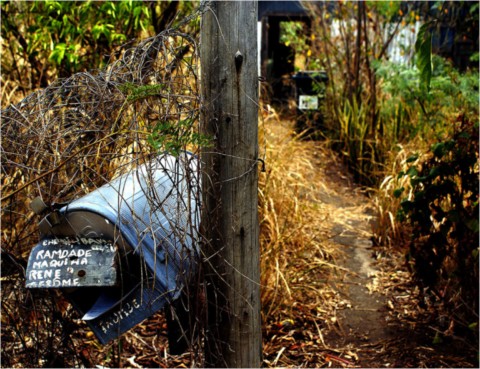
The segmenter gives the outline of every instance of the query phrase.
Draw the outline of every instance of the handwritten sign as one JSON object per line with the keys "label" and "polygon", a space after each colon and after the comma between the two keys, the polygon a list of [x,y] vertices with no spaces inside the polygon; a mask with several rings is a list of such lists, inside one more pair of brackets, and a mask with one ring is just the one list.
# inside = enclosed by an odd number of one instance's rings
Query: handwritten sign
{"label": "handwritten sign", "polygon": [[26,288],[57,288],[99,286],[112,286],[116,284],[117,274],[115,266],[115,258],[116,250],[112,241],[96,238],[67,237],[63,238],[48,238],[43,240],[36,246],[32,250],[29,257],[26,273]]}
{"label": "handwritten sign", "polygon": [[152,281],[143,280],[126,295],[119,299],[122,301],[116,305],[111,309],[93,319],[89,319],[86,315],[82,318],[92,330],[101,343],[105,344],[143,321],[162,308],[167,302],[167,295],[163,289],[152,285]]}

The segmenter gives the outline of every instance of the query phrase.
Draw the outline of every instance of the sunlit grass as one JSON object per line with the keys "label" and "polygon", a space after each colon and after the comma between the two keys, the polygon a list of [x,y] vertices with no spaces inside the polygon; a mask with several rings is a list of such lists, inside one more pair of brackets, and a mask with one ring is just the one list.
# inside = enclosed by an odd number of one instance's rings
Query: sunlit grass
{"label": "sunlit grass", "polygon": [[[261,126],[261,143],[264,142],[266,153],[266,172],[260,174],[259,193],[261,264],[262,303],[264,312],[268,315],[293,302],[292,282],[297,277],[291,267],[297,258],[312,255],[316,256],[315,260],[311,258],[313,265],[315,261],[323,261],[326,266],[333,250],[322,241],[326,230],[324,223],[329,213],[317,199],[319,189],[325,186],[318,164],[318,147],[312,142],[300,141],[294,132],[292,122],[281,120],[271,112]],[[301,270],[296,270],[296,274],[301,274]]]}

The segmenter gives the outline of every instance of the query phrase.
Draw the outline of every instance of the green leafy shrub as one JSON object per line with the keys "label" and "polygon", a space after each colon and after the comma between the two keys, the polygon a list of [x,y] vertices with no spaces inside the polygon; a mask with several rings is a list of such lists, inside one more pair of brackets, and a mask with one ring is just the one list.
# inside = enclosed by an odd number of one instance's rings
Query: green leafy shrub
{"label": "green leafy shrub", "polygon": [[[170,26],[175,26],[190,13],[196,6],[195,2],[159,1],[55,1],[51,0],[41,1],[27,1],[0,1],[0,9],[2,13],[1,32],[1,43],[4,51],[1,55],[2,83],[8,88],[1,93],[14,94],[16,89],[23,94],[20,99],[28,95],[31,90],[46,87],[58,77],[66,78],[73,74],[84,71],[103,68],[110,62],[118,57],[137,40],[158,34]],[[196,33],[198,20],[194,20],[183,30],[190,34]]]}
{"label": "green leafy shrub", "polygon": [[50,81],[52,73],[64,78],[81,70],[85,70],[93,66],[100,67],[108,60],[109,55],[118,45],[138,36],[151,26],[151,10],[141,2],[73,2],[49,1],[17,2],[2,2],[1,8],[3,13],[1,30],[2,38],[9,43],[8,52],[2,55],[2,67],[8,72],[18,72],[17,78],[22,81],[23,75],[19,69],[24,69],[25,59],[32,70],[28,69],[29,81],[33,87],[45,87]]}
{"label": "green leafy shrub", "polygon": [[[462,115],[459,119],[458,125],[452,138],[432,145],[429,158],[420,164],[415,156],[411,158],[412,166],[399,176],[409,176],[412,194],[401,202],[398,217],[411,231],[408,259],[419,282],[435,294],[453,314],[459,326],[470,327],[475,317],[478,307],[479,201],[478,122],[474,124]],[[402,196],[403,187],[393,193],[398,197]]]}
{"label": "green leafy shrub", "polygon": [[381,81],[381,98],[379,104],[379,125],[384,138],[393,144],[399,142],[416,138],[428,140],[432,138],[437,140],[453,133],[451,123],[452,116],[460,111],[464,112],[471,120],[478,116],[478,102],[479,80],[478,71],[470,71],[461,73],[451,66],[449,62],[442,58],[434,55],[432,59],[432,69],[430,85],[428,94],[419,70],[408,66],[389,62],[375,63],[375,70],[378,77]]}

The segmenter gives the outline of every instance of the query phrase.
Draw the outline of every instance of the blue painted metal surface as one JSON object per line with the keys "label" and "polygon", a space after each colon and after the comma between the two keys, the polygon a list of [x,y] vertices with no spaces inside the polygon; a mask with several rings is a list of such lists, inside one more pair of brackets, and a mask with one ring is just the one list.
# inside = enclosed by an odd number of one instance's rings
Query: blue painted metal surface
{"label": "blue painted metal surface", "polygon": [[60,209],[60,223],[52,225],[45,237],[76,236],[112,239],[119,248],[119,279],[117,287],[83,288],[64,292],[102,343],[110,341],[150,316],[167,304],[178,298],[189,277],[195,272],[198,253],[199,197],[199,187],[197,171],[197,159],[191,154],[182,154],[177,158],[166,154],[151,162],[140,166],[135,169]]}

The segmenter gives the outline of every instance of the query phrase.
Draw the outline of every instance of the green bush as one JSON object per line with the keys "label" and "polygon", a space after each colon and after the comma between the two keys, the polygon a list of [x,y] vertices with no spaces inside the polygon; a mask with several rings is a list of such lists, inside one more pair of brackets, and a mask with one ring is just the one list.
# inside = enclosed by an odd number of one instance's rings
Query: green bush
{"label": "green bush", "polygon": [[[57,78],[66,78],[75,73],[95,69],[100,69],[123,52],[125,48],[140,39],[155,35],[186,16],[196,6],[195,2],[159,1],[54,1],[50,0],[40,1],[36,0],[31,2],[15,1],[2,1],[0,5],[2,14],[1,31],[3,52],[1,57],[2,77],[3,82],[9,81],[23,91],[25,96],[33,89],[46,87]],[[194,32],[194,27],[188,32]]]}
{"label": "green bush", "polygon": [[[29,82],[33,88],[46,86],[52,77],[66,77],[79,71],[102,66],[108,59],[115,47],[138,36],[151,26],[151,13],[149,7],[142,2],[121,1],[117,2],[82,2],[70,1],[64,2],[47,0],[49,1],[17,2],[1,2],[2,15],[1,33],[3,40],[8,43],[8,52],[2,55],[2,67],[6,73],[18,72],[16,78],[25,85]],[[20,71],[28,71],[27,75]],[[25,64],[30,68],[25,70]]]}
{"label": "green bush", "polygon": [[[435,294],[453,315],[460,327],[471,327],[477,319],[478,303],[479,205],[478,121],[474,124],[463,115],[459,119],[453,138],[432,145],[429,159],[419,164],[416,156],[409,159],[414,165],[399,176],[408,176],[413,190],[410,196],[402,201],[398,217],[411,231],[408,259],[419,282]],[[397,189],[395,195],[400,197],[404,189]]]}

